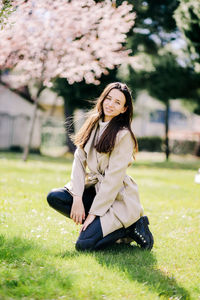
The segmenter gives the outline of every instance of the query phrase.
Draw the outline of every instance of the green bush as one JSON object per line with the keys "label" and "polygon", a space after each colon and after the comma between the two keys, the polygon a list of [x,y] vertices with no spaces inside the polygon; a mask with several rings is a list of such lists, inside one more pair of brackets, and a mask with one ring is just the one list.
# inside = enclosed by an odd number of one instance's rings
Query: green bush
{"label": "green bush", "polygon": [[192,141],[184,140],[186,141],[176,140],[170,140],[170,148],[172,153],[177,154],[195,154],[196,150],[195,152],[197,146],[197,142],[196,141]]}
{"label": "green bush", "polygon": [[[198,144],[196,141],[192,141],[184,140],[185,141],[179,140],[169,140],[169,145],[171,153],[178,154],[188,154],[199,155],[198,152]],[[160,137],[156,136],[152,136],[148,137],[139,137],[137,138],[139,147],[139,151],[158,152],[164,152],[164,139]]]}
{"label": "green bush", "polygon": [[162,148],[163,140],[161,137],[156,136],[152,136],[150,137],[141,137],[137,138],[139,149],[139,151],[159,152],[162,152]]}

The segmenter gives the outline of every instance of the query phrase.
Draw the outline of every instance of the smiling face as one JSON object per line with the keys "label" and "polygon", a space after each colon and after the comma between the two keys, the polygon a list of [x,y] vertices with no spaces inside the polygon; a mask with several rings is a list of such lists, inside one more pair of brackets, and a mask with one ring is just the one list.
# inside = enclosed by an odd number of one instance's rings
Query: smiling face
{"label": "smiling face", "polygon": [[123,113],[126,111],[127,107],[125,107],[126,99],[124,94],[118,89],[115,89],[115,88],[111,90],[105,98],[103,102],[104,121],[104,122],[109,121],[113,118],[117,116],[121,113]]}

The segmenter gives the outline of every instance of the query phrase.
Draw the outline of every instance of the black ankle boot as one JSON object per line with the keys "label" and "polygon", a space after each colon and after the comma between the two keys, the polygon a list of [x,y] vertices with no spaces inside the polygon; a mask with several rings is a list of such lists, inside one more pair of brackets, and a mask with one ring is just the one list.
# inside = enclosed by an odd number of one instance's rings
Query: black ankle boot
{"label": "black ankle boot", "polygon": [[154,240],[152,234],[149,229],[148,224],[149,226],[149,221],[147,216],[142,216],[139,220],[127,228],[127,236],[133,238],[133,240],[137,242],[143,249],[151,250],[153,246]]}

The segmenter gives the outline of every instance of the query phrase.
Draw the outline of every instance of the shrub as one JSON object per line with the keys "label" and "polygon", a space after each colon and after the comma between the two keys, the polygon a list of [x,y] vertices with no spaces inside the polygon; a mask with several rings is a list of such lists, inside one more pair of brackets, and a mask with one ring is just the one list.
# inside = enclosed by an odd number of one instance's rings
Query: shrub
{"label": "shrub", "polygon": [[186,141],[178,140],[170,140],[169,145],[170,143],[170,148],[172,153],[177,154],[195,154],[195,150],[197,146],[197,142],[196,141],[192,141],[184,140]]}
{"label": "shrub", "polygon": [[[169,145],[171,153],[178,154],[191,154],[195,155],[200,156],[200,149],[198,148],[198,144],[196,141],[180,140],[169,140]],[[160,137],[156,136],[150,136],[146,137],[139,137],[137,138],[139,147],[139,151],[158,152],[164,152],[164,139]]]}
{"label": "shrub", "polygon": [[155,152],[162,152],[162,148],[163,140],[161,137],[156,136],[153,136],[149,137],[141,137],[137,138],[138,142],[139,150],[141,151],[146,150],[144,151]]}

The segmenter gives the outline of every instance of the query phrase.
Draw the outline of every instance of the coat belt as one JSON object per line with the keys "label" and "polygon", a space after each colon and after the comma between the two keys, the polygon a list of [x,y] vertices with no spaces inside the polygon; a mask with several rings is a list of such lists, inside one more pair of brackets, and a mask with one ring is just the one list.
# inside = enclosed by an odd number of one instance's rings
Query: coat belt
{"label": "coat belt", "polygon": [[100,184],[103,180],[104,176],[100,173],[91,173],[93,172],[87,174],[87,178],[89,182],[90,183],[94,185],[96,185],[97,190],[98,189]]}

